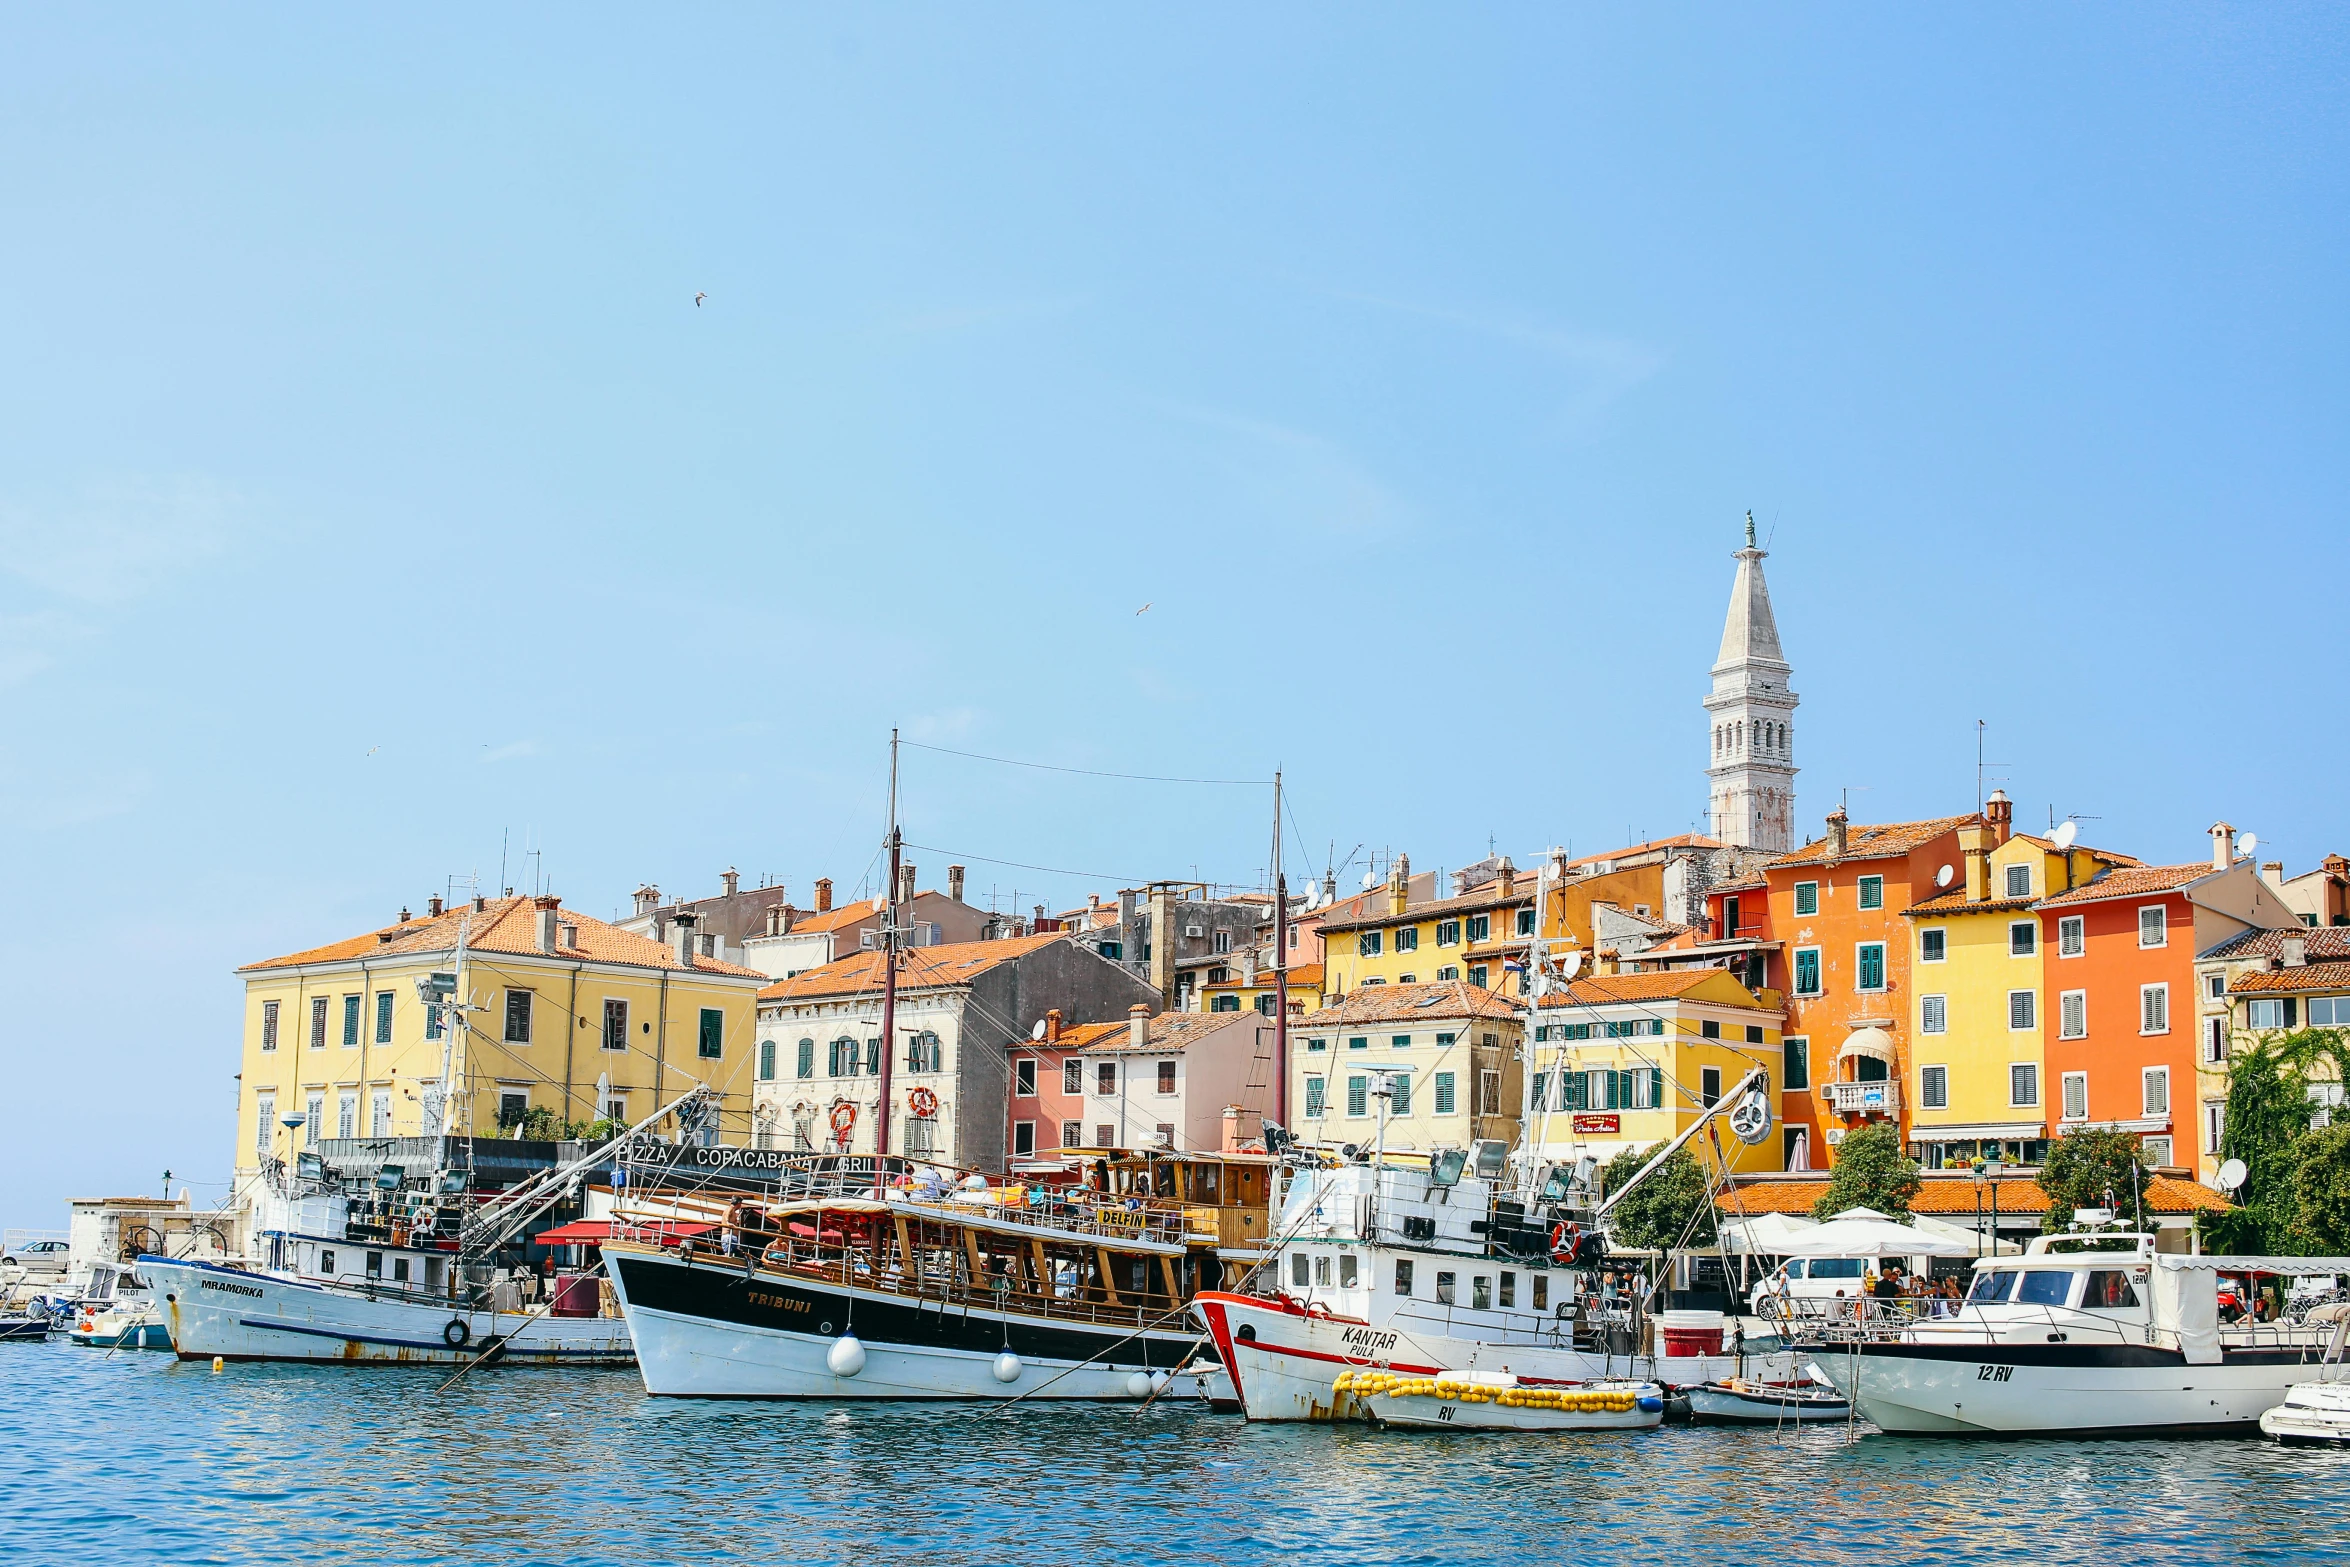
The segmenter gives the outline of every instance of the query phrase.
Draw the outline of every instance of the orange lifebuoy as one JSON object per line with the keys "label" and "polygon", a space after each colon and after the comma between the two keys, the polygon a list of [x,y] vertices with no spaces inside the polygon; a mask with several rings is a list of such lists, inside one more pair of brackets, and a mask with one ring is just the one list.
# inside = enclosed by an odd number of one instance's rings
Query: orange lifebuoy
{"label": "orange lifebuoy", "polygon": [[853,1126],[857,1118],[857,1107],[853,1102],[843,1101],[832,1107],[829,1118],[830,1126],[835,1133],[846,1134]]}
{"label": "orange lifebuoy", "polygon": [[910,1091],[909,1104],[916,1117],[928,1118],[935,1115],[939,1107],[938,1097],[933,1090],[925,1086],[917,1086]]}
{"label": "orange lifebuoy", "polygon": [[1555,1227],[1551,1237],[1551,1257],[1554,1262],[1570,1264],[1574,1261],[1575,1251],[1580,1238],[1579,1227],[1569,1222],[1562,1221]]}

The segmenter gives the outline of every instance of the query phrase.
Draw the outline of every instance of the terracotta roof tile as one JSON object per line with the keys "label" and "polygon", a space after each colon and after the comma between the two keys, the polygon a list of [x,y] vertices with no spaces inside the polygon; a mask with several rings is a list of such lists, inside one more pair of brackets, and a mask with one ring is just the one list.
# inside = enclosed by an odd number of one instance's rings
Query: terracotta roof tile
{"label": "terracotta roof tile", "polygon": [[1606,861],[1627,858],[1676,847],[1688,847],[1711,849],[1726,847],[1722,842],[1700,834],[1685,833],[1573,859],[1568,862],[1570,868]]}
{"label": "terracotta roof tile", "polygon": [[1905,916],[1965,914],[2029,910],[2039,901],[2030,896],[1976,900],[1969,900],[1964,887],[1955,887],[1950,891],[1911,905],[1901,911]]}
{"label": "terracotta roof tile", "polygon": [[1535,877],[1521,872],[1510,895],[1504,896],[1496,883],[1460,896],[1412,905],[1401,915],[1386,912],[1362,913],[1340,919],[1325,919],[1320,928],[1325,931],[1339,931],[1408,923],[1458,914],[1530,905],[1535,899]]}
{"label": "terracotta roof tile", "polygon": [[2043,909],[2066,907],[2113,898],[2151,895],[2176,891],[2214,872],[2208,861],[2176,865],[2158,866],[2139,865],[2120,867],[2102,874],[2083,886],[2042,899],[2036,906]]}
{"label": "terracotta roof tile", "polygon": [[[1964,815],[1908,822],[1849,826],[1846,834],[1847,846],[1836,861],[1890,857],[1906,854],[1944,834],[1979,820],[1972,812]],[[1828,838],[1823,837],[1769,863],[1771,868],[1827,862],[1830,858]]]}
{"label": "terracotta roof tile", "polygon": [[2332,991],[2350,989],[2350,961],[2322,961],[2237,976],[2228,986],[2230,994],[2261,993],[2286,993],[2315,990]]}
{"label": "terracotta roof tile", "polygon": [[862,899],[819,913],[811,913],[795,920],[789,934],[795,935],[827,932],[849,926],[883,912],[884,899]]}
{"label": "terracotta roof tile", "polygon": [[2279,930],[2261,930],[2245,932],[2215,947],[2203,956],[2215,959],[2277,958],[2282,956],[2282,942],[2295,934],[2303,937],[2305,958],[2311,961],[2350,959],[2350,927],[2297,927]]}
{"label": "terracotta roof tile", "polygon": [[[1292,965],[1287,971],[1290,985],[1294,987],[1318,987],[1323,983],[1326,971],[1323,964]],[[1203,991],[1273,988],[1274,974],[1270,967],[1263,967],[1254,984],[1237,977],[1203,986]]]}
{"label": "terracotta roof tile", "polygon": [[[1564,991],[1545,996],[1540,1004],[1546,1008],[1574,1005],[1600,1005],[1632,1003],[1675,999],[1726,975],[1726,970],[1715,968],[1686,968],[1650,973],[1584,976],[1572,982]],[[1757,998],[1751,1004],[1758,1009],[1771,1011]]]}
{"label": "terracotta roof tile", "polygon": [[1308,1015],[1308,1020],[1315,1029],[1437,1018],[1473,1017],[1506,1020],[1516,1019],[1519,1010],[1499,994],[1459,981],[1362,986],[1339,1002]]}
{"label": "terracotta roof tile", "polygon": [[1141,1053],[1176,1053],[1200,1038],[1237,1023],[1269,1024],[1269,1020],[1252,1012],[1198,1013],[1161,1013],[1150,1019],[1149,1040],[1139,1051],[1130,1042],[1131,1029],[1127,1024],[1112,1025],[1082,1048],[1086,1054]]}
{"label": "terracotta roof tile", "polygon": [[[520,896],[487,900],[479,913],[466,903],[442,914],[391,925],[358,937],[242,966],[240,973],[368,958],[396,957],[453,950],[463,922],[469,953],[542,956],[678,971],[685,968],[668,945],[571,910],[557,909],[559,924],[577,927],[577,943],[543,955],[537,941],[534,898]],[[767,978],[757,970],[697,955],[690,964],[693,972],[724,976]]]}
{"label": "terracotta roof tile", "polygon": [[[900,991],[957,986],[984,972],[1049,945],[1069,939],[1061,932],[1033,936],[912,948],[903,952],[897,983]],[[883,951],[869,948],[771,985],[759,992],[759,1001],[795,1001],[861,993],[880,994],[883,981]]]}

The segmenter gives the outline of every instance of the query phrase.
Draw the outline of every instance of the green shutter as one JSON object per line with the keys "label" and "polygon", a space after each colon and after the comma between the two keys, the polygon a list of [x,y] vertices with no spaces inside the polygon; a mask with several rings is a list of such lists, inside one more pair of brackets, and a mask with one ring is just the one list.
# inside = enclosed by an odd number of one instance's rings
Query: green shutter
{"label": "green shutter", "polygon": [[708,1059],[721,1059],[724,1017],[721,1009],[702,1008],[699,1014],[699,1055]]}
{"label": "green shutter", "polygon": [[1664,1107],[1665,1103],[1663,1087],[1663,1076],[1661,1068],[1653,1067],[1647,1069],[1649,1074],[1650,1094],[1650,1103],[1657,1107]]}

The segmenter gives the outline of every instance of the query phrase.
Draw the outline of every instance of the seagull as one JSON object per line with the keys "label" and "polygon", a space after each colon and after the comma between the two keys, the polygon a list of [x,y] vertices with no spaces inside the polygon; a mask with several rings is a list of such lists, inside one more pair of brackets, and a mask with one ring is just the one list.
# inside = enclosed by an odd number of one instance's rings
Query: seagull
{"label": "seagull", "polygon": [[706,291],[698,291],[695,296],[695,304],[698,309],[707,297]]}
{"label": "seagull", "polygon": [[1146,602],[1142,607],[1135,612],[1138,617],[1149,610],[1152,606],[1152,602]]}
{"label": "seagull", "polygon": [[381,750],[380,746],[372,747],[364,754],[371,756]]}

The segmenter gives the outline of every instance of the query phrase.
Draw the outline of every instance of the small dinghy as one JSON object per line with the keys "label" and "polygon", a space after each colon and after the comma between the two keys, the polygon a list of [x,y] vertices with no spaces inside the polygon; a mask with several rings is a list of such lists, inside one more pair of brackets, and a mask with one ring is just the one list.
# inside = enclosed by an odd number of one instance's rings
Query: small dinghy
{"label": "small dinghy", "polygon": [[1509,1430],[1531,1432],[1649,1429],[1661,1425],[1665,1404],[1662,1388],[1653,1383],[1625,1381],[1524,1386],[1515,1376],[1498,1373],[1466,1373],[1420,1376],[1372,1370],[1341,1372],[1333,1392],[1356,1400],[1363,1413],[1382,1427]]}
{"label": "small dinghy", "polygon": [[1812,1382],[1775,1383],[1735,1377],[1690,1388],[1687,1393],[1692,1420],[1697,1423],[1736,1425],[1775,1425],[1848,1419],[1851,1410],[1848,1400],[1828,1387]]}
{"label": "small dinghy", "polygon": [[45,1340],[52,1324],[46,1315],[0,1315],[0,1342],[33,1342]]}

